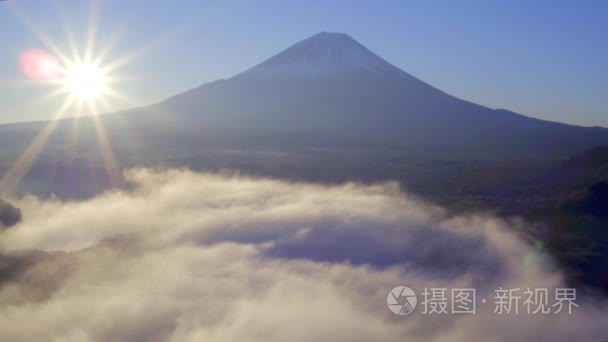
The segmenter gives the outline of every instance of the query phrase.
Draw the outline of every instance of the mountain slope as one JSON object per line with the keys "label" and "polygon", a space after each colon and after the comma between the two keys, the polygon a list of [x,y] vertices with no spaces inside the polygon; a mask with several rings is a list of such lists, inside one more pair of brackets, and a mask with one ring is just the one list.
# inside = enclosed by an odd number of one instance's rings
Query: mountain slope
{"label": "mountain slope", "polygon": [[408,146],[469,149],[500,153],[575,153],[590,146],[608,142],[608,130],[600,128],[586,128],[535,119],[504,110],[494,110],[453,97],[423,82],[385,61],[345,34],[323,32],[304,40],[263,62],[229,79],[212,82],[169,99],[157,106],[183,121],[204,126],[216,132],[229,132],[243,136],[256,135],[302,137],[304,144],[307,137],[313,141],[360,143],[375,143]]}
{"label": "mountain slope", "polygon": [[328,77],[332,77],[342,73],[363,72],[373,75],[391,77],[399,74],[406,76],[404,72],[379,57],[346,34],[323,32],[304,40],[292,46],[267,60],[236,76],[235,78],[264,79],[272,78],[277,79]]}
{"label": "mountain slope", "polygon": [[[328,147],[361,146],[387,148],[411,148],[427,153],[430,149],[455,156],[483,155],[497,158],[547,155],[569,157],[593,146],[608,144],[608,130],[603,128],[587,128],[535,119],[502,109],[494,110],[446,94],[387,62],[345,34],[323,32],[304,40],[261,63],[231,78],[205,84],[154,105],[111,114],[101,115],[96,119],[66,119],[57,124],[56,131],[46,147],[72,149],[65,143],[72,141],[73,127],[79,127],[79,149],[85,151],[97,145],[97,120],[101,123],[117,155],[134,163],[145,150],[148,156],[192,153],[201,149],[234,144],[250,147],[262,144],[267,147]],[[0,139],[11,156],[2,160],[14,160],[36,136],[46,122],[0,125]]]}

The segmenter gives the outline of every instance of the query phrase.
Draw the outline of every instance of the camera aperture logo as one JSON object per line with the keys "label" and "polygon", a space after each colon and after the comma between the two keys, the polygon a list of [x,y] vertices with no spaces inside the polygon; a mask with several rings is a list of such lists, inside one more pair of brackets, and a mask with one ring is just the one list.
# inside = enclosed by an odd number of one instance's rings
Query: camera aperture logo
{"label": "camera aperture logo", "polygon": [[397,286],[390,291],[387,296],[387,305],[390,311],[397,315],[406,315],[414,311],[417,304],[417,296],[411,288],[404,286]]}
{"label": "camera aperture logo", "polygon": [[[504,288],[500,286],[492,291],[482,291],[483,296],[493,295],[494,314],[501,315],[515,315],[558,314],[562,313],[570,315],[579,305],[576,301],[576,288],[553,288],[553,301],[551,301],[551,292],[549,288]],[[425,288],[421,295],[421,315],[459,314],[476,314],[478,309],[476,301],[477,297],[475,288]],[[394,314],[402,316],[412,313],[416,307],[418,302],[417,296],[413,290],[406,286],[396,286],[388,293],[386,301],[388,307]],[[480,306],[492,305],[490,301],[482,297]]]}

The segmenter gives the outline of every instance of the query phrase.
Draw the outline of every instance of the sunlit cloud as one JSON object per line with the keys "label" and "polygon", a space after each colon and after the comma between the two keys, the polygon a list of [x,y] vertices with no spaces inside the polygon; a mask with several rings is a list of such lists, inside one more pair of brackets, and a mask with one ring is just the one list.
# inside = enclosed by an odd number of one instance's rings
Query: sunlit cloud
{"label": "sunlit cloud", "polygon": [[[494,315],[492,303],[473,315],[422,315],[420,306],[409,316],[395,316],[386,305],[387,294],[394,286],[409,285],[419,293],[424,287],[477,288],[479,298],[492,299],[492,290],[498,286],[548,288],[564,286],[561,275],[549,265],[547,257],[514,234],[521,222],[512,222],[486,215],[449,217],[443,209],[422,202],[400,191],[395,183],[364,185],[352,183],[330,186],[221,174],[209,174],[178,170],[161,171],[141,169],[128,171],[125,178],[133,185],[129,191],[112,191],[84,201],[43,200],[29,196],[14,202],[24,211],[24,222],[0,234],[0,250],[15,262],[0,291],[0,339],[10,341],[258,341],[401,341],[405,338],[418,341],[600,341],[608,334],[606,305],[600,300],[589,301],[581,293],[576,302],[581,306],[572,314]],[[62,252],[27,254],[28,248]]]}

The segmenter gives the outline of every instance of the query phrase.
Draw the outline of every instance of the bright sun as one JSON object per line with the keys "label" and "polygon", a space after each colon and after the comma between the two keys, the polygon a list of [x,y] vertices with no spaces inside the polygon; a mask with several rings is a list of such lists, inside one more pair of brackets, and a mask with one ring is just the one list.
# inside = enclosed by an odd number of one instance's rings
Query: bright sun
{"label": "bright sun", "polygon": [[109,90],[106,81],[106,76],[102,70],[93,64],[76,64],[69,67],[65,72],[63,80],[63,85],[70,94],[78,98],[92,100],[98,98]]}

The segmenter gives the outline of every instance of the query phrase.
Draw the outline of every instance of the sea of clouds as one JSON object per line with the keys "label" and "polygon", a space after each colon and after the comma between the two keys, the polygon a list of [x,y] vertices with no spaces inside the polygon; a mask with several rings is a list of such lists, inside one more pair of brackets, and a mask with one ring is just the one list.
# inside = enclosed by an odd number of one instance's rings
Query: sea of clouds
{"label": "sea of clouds", "polygon": [[[328,186],[223,174],[198,173],[185,170],[159,170],[139,169],[126,172],[130,190],[108,192],[88,200],[68,202],[27,197],[12,201],[23,210],[23,222],[1,233],[0,241],[0,341],[366,341],[567,341],[608,339],[608,311],[604,302],[579,296],[574,313],[526,315],[520,307],[520,315],[494,315],[494,288],[553,288],[565,286],[561,275],[542,252],[534,249],[515,232],[524,230],[525,222],[507,221],[486,215],[450,216],[442,209],[413,198],[392,183],[373,185],[347,184]],[[420,294],[425,287],[448,288],[477,288],[477,299],[487,298],[488,304],[478,303],[477,315],[422,315]],[[387,293],[397,285],[407,285],[419,294],[419,306],[408,316],[396,316],[386,306]]]}

